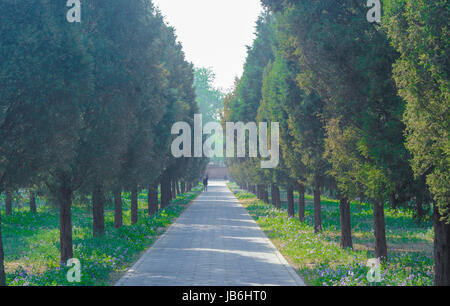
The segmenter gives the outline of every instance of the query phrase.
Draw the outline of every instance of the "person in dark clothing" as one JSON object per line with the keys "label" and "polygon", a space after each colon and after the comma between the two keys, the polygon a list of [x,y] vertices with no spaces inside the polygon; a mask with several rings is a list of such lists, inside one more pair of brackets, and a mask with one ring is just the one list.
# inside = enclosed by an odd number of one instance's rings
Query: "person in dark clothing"
{"label": "person in dark clothing", "polygon": [[208,176],[205,176],[203,179],[204,191],[206,192],[208,188]]}

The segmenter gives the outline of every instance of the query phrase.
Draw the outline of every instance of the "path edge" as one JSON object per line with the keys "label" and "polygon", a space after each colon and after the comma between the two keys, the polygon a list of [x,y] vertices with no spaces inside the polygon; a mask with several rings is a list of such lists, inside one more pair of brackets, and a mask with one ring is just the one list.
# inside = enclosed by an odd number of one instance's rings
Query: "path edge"
{"label": "path edge", "polygon": [[238,203],[243,207],[250,217],[252,221],[257,227],[261,230],[269,244],[274,250],[275,254],[280,261],[283,266],[291,276],[297,284],[299,286],[307,286],[305,281],[304,280],[294,269],[289,263],[283,255],[273,243],[266,233],[259,225],[254,218],[250,215],[248,211],[241,202],[237,198],[235,194],[228,184],[226,186],[233,195]]}
{"label": "path edge", "polygon": [[172,222],[164,233],[158,237],[148,249],[144,251],[136,262],[123,273],[122,278],[121,276],[117,282],[111,286],[115,287],[128,286],[124,284],[132,276],[133,272],[139,268],[147,254],[151,252],[153,247],[160,243],[173,228],[173,226],[185,213],[197,199],[200,195],[205,192],[202,191],[193,199],[187,204],[187,206],[179,216]]}

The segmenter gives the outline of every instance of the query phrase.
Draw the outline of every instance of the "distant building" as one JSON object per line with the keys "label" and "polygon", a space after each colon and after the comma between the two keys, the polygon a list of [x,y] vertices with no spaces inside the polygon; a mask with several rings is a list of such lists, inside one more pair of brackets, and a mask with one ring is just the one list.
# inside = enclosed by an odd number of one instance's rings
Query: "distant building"
{"label": "distant building", "polygon": [[210,162],[207,167],[206,172],[210,180],[228,180],[229,178],[228,168],[226,167],[224,163],[222,163]]}

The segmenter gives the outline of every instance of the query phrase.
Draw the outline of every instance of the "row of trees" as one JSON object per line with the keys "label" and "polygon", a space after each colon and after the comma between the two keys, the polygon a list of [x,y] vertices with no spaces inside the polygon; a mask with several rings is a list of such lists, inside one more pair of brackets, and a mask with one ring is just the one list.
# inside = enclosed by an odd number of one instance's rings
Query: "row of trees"
{"label": "row of trees", "polygon": [[349,201],[359,198],[373,204],[374,217],[375,257],[386,259],[388,255],[385,230],[384,205],[407,205],[414,208],[419,220],[424,217],[427,205],[432,206],[435,232],[435,285],[450,284],[450,207],[449,137],[449,73],[448,1],[412,1],[390,0],[384,1],[384,24],[367,23],[365,1],[344,1],[262,0],[267,10],[257,22],[257,37],[250,48],[242,77],[236,81],[235,90],[225,98],[223,121],[263,121],[280,122],[281,164],[275,169],[260,169],[258,160],[245,158],[228,160],[229,168],[234,179],[243,187],[256,192],[261,199],[268,200],[267,189],[270,185],[273,204],[281,208],[279,187],[287,190],[288,214],[294,218],[294,189],[299,191],[299,219],[303,222],[305,214],[305,189],[311,189],[314,195],[314,229],[316,233],[322,231],[320,195],[325,189],[340,200],[341,224],[341,247],[352,248],[351,222]]}
{"label": "row of trees", "polygon": [[[138,190],[149,189],[149,215],[158,211],[158,184],[161,191],[161,208],[167,207],[179,180],[186,189],[203,174],[207,161],[203,159],[176,159],[169,153],[172,139],[171,126],[178,121],[192,123],[194,115],[198,110],[193,84],[194,74],[192,64],[188,63],[172,29],[165,22],[150,0],[126,1],[91,0],[83,2],[82,22],[73,24],[65,20],[66,8],[55,1],[21,1],[6,0],[0,2],[0,31],[1,35],[0,56],[0,191],[6,194],[8,204],[13,190],[28,188],[34,199],[34,189],[45,189],[60,209],[60,236],[61,264],[73,257],[71,205],[75,194],[92,194],[93,234],[100,237],[104,231],[104,204],[106,194],[114,194],[116,228],[122,226],[122,210],[121,191],[126,190],[132,194],[131,217],[133,224],[138,221]],[[1,240],[1,223],[0,219],[0,285],[5,285],[4,258]]]}

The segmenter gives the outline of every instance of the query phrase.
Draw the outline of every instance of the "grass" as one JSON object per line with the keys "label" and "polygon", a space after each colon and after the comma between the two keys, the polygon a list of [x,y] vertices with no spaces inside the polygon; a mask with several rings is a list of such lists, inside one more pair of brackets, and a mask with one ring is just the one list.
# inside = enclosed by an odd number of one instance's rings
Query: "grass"
{"label": "grass", "polygon": [[5,262],[8,285],[13,286],[33,285],[42,286],[76,285],[93,286],[112,285],[165,230],[181,213],[187,206],[201,191],[201,187],[195,187],[193,191],[177,197],[170,206],[151,217],[147,216],[146,193],[139,194],[139,223],[133,226],[130,221],[130,211],[131,201],[129,192],[123,194],[124,207],[123,216],[124,226],[118,229],[113,228],[114,216],[113,208],[110,204],[105,210],[105,223],[106,229],[104,237],[98,238],[93,238],[92,231],[92,215],[86,205],[76,205],[72,208],[74,257],[80,260],[82,277],[80,283],[69,283],[66,277],[69,267],[60,267],[59,260],[59,214],[57,210],[45,205],[40,205],[37,215],[30,213],[27,208],[15,208],[13,216],[3,216],[2,221],[3,238],[5,253]]}
{"label": "grass", "polygon": [[[374,257],[373,244],[373,211],[370,205],[357,202],[351,204],[352,231],[354,248],[344,250],[339,246],[340,236],[339,202],[331,199],[322,198],[322,217],[323,233],[315,235],[313,229],[313,204],[311,196],[307,196],[306,215],[305,222],[301,223],[297,218],[289,218],[285,209],[279,210],[270,205],[258,200],[255,195],[241,191],[233,182],[229,186],[263,230],[290,262],[309,285],[322,286],[361,286],[368,285],[391,286],[431,286],[433,282],[433,261],[432,257],[433,235],[432,226],[428,221],[419,226],[413,221],[412,212],[408,210],[385,208],[386,220],[386,234],[388,242],[389,254],[388,260],[381,265],[381,282],[374,284],[369,283],[366,276],[369,270],[366,264],[368,260]],[[286,209],[286,202],[282,205]]]}

